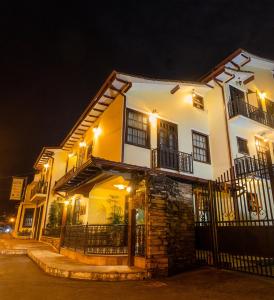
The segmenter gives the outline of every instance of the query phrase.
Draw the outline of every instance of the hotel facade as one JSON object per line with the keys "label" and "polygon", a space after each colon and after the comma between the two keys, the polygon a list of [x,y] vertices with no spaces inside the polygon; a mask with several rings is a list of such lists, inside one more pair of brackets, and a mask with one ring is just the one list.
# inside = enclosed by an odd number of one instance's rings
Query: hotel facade
{"label": "hotel facade", "polygon": [[[197,250],[201,243],[196,240],[208,234],[205,227],[197,233],[197,227],[203,222],[211,222],[210,209],[206,202],[210,194],[207,188],[209,183],[215,182],[230,170],[229,179],[252,173],[256,193],[245,184],[245,199],[240,200],[239,181],[233,193],[232,183],[221,182],[225,188],[219,193],[226,201],[226,208],[222,208],[222,214],[214,221],[231,222],[252,221],[255,225],[263,219],[272,222],[274,212],[271,180],[272,172],[269,168],[274,158],[274,77],[274,62],[254,55],[240,49],[229,56],[198,82],[191,82],[153,79],[112,72],[59,147],[47,147],[43,148],[34,166],[36,172],[33,182],[27,186],[24,200],[19,207],[14,235],[23,238],[31,238],[51,243],[63,254],[69,257],[95,265],[127,265],[142,268],[150,275],[167,275],[189,268],[197,262]],[[262,164],[271,174],[262,183],[256,174],[262,170]],[[213,259],[206,248],[201,247],[204,262],[209,263]],[[260,195],[267,190],[269,195],[266,202]],[[216,202],[219,211],[221,205]]]}

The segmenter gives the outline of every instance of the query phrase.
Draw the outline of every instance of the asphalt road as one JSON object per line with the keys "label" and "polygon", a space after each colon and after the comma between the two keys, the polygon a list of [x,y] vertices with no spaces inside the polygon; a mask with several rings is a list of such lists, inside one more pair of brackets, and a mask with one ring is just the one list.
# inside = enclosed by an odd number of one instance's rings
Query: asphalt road
{"label": "asphalt road", "polygon": [[243,274],[225,271],[220,271],[212,269],[202,269],[185,273],[163,280],[158,280],[135,282],[101,282],[79,281],[52,277],[42,272],[27,256],[0,256],[0,300],[53,300],[57,299],[68,300],[72,299],[81,300],[83,299],[96,300],[112,299],[143,300],[151,299],[156,300],[169,299],[167,300],[180,299],[194,300],[199,299],[244,300],[262,299],[267,300],[274,300],[274,280],[266,278]]}

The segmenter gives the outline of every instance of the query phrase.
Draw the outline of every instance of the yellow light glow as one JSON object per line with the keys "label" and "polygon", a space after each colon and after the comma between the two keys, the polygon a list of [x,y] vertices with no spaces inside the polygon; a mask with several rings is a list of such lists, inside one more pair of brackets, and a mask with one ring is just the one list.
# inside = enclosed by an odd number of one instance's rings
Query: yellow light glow
{"label": "yellow light glow", "polygon": [[196,97],[196,94],[194,88],[192,91],[192,98]]}
{"label": "yellow light glow", "polygon": [[125,185],[121,184],[114,184],[114,187],[120,190],[123,190],[127,187]]}
{"label": "yellow light glow", "polygon": [[101,134],[102,130],[100,127],[94,127],[93,130],[94,135],[96,138]]}
{"label": "yellow light glow", "polygon": [[158,114],[156,110],[157,109],[153,109],[153,110],[149,115],[149,121],[152,125],[154,128],[157,124],[157,119],[159,115]]}
{"label": "yellow light glow", "polygon": [[131,186],[128,186],[126,189],[126,190],[129,194],[132,190]]}
{"label": "yellow light glow", "polygon": [[80,148],[86,147],[87,145],[85,141],[81,141],[79,144]]}
{"label": "yellow light glow", "polygon": [[74,153],[69,153],[68,156],[70,158],[74,156]]}
{"label": "yellow light glow", "polygon": [[44,163],[44,168],[47,169],[49,168],[49,164],[47,162],[45,165]]}
{"label": "yellow light glow", "polygon": [[187,105],[188,104],[192,105],[193,101],[193,97],[192,94],[189,94],[184,97],[184,101]]}
{"label": "yellow light glow", "polygon": [[264,92],[259,92],[259,96],[261,100],[265,100],[266,96],[266,93]]}
{"label": "yellow light glow", "polygon": [[65,206],[69,205],[70,201],[69,200],[65,200],[64,202]]}
{"label": "yellow light glow", "polygon": [[264,142],[268,142],[269,140],[266,138],[264,138]]}
{"label": "yellow light glow", "polygon": [[15,217],[14,219],[13,217],[9,219],[10,224],[11,223],[15,222]]}

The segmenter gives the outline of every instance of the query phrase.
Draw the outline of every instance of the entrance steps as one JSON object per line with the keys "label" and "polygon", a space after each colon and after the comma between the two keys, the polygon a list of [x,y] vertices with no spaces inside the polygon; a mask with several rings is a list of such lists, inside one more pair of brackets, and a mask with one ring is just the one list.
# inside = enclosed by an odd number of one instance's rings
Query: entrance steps
{"label": "entrance steps", "polygon": [[28,250],[28,256],[45,272],[53,276],[67,278],[85,280],[110,281],[142,280],[149,278],[148,272],[143,269],[134,267],[122,266],[95,266],[84,264],[66,257],[60,254],[51,251],[45,250]]}

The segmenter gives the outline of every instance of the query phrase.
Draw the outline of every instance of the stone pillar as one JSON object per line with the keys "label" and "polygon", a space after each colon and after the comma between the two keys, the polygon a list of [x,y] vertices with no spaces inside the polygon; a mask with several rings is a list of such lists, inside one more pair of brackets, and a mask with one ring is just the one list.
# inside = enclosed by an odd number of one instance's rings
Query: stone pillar
{"label": "stone pillar", "polygon": [[192,192],[192,185],[178,182],[169,178],[156,174],[158,175],[151,175],[148,181],[148,188],[146,208],[147,251],[146,260],[147,268],[153,276],[165,276],[189,268],[193,264],[195,256],[194,233],[194,218]]}

